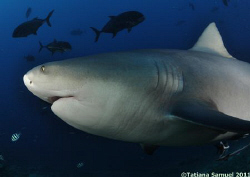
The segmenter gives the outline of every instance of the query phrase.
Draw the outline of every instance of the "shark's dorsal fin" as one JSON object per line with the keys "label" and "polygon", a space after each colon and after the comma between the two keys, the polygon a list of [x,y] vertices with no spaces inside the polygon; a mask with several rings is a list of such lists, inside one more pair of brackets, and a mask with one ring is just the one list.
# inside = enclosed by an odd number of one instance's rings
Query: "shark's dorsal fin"
{"label": "shark's dorsal fin", "polygon": [[222,38],[214,22],[212,23],[210,23],[199,38],[195,45],[190,50],[207,52],[209,53],[213,53],[221,56],[229,58],[233,58],[228,52],[224,45]]}

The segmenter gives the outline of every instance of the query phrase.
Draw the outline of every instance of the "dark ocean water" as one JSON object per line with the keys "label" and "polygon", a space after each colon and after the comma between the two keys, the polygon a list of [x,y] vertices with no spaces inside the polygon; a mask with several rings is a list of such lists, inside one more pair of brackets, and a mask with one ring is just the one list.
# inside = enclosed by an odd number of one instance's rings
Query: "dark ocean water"
{"label": "dark ocean water", "polygon": [[[250,34],[250,0],[231,0],[227,8],[220,0],[131,0],[91,0],[45,0],[41,1],[29,0],[0,0],[0,22],[1,26],[0,39],[0,54],[1,58],[0,73],[1,78],[0,127],[0,153],[5,159],[5,169],[0,172],[0,177],[46,176],[93,177],[113,176],[126,177],[138,176],[148,177],[179,177],[182,171],[203,172],[213,171],[218,172],[248,172],[250,168],[248,156],[250,152],[245,151],[240,155],[226,162],[216,162],[215,160],[218,156],[214,147],[210,145],[195,147],[160,147],[153,156],[145,155],[138,144],[116,141],[88,134],[71,127],[55,116],[50,109],[49,105],[31,94],[24,85],[22,79],[24,74],[33,67],[46,62],[106,52],[131,50],[136,49],[153,48],[188,49],[192,47],[206,26],[211,22],[216,22],[227,49],[235,58],[250,62],[250,52],[249,48]],[[146,18],[144,22],[133,28],[129,34],[126,29],[113,38],[111,34],[101,34],[99,41],[94,43],[95,34],[89,27],[93,26],[100,30],[107,22],[110,15],[116,15],[129,10],[139,11],[144,14]],[[29,6],[33,9],[28,20],[38,17],[44,19],[51,10],[55,10],[50,20],[52,27],[45,24],[38,30],[37,35],[31,35],[25,38],[12,38],[13,30],[20,24],[27,20],[25,13]],[[44,49],[39,53],[39,41],[46,45],[55,39],[69,42],[72,46],[72,50],[64,53],[56,53],[52,56],[48,50]],[[71,36],[70,31],[80,28],[84,33],[79,36]],[[20,140],[14,142],[10,141],[12,134],[21,132]],[[249,139],[232,143],[232,148],[237,149]],[[35,61],[29,62],[23,58],[28,55],[35,55]],[[78,162],[83,162],[83,167],[77,168]],[[194,11],[188,4],[194,4]]]}

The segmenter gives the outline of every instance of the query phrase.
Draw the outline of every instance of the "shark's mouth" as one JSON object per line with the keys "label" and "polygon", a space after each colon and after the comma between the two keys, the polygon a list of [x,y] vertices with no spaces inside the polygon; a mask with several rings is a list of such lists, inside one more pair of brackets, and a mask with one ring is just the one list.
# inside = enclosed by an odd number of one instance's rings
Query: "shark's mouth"
{"label": "shark's mouth", "polygon": [[70,98],[74,96],[68,96],[62,97],[58,96],[54,96],[52,97],[48,97],[48,102],[52,104],[56,101],[62,98]]}
{"label": "shark's mouth", "polygon": [[49,103],[53,104],[53,103],[61,98],[62,98],[64,97],[54,96],[53,97],[49,97],[48,100]]}

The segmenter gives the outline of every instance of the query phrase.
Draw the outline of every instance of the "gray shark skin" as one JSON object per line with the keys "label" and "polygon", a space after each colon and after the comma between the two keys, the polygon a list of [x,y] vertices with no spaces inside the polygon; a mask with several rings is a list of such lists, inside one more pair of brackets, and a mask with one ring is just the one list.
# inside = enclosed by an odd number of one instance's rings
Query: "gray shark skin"
{"label": "gray shark skin", "polygon": [[60,118],[68,124],[80,130],[93,134],[113,139],[144,144],[151,147],[164,146],[183,146],[207,144],[215,141],[228,139],[250,131],[250,64],[233,58],[227,51],[215,23],[211,23],[205,30],[194,47],[189,50],[178,50],[156,49],[138,50],[126,52],[109,53],[83,57],[47,63],[37,66],[24,75],[24,83],[31,92],[39,98],[52,104],[51,110]]}

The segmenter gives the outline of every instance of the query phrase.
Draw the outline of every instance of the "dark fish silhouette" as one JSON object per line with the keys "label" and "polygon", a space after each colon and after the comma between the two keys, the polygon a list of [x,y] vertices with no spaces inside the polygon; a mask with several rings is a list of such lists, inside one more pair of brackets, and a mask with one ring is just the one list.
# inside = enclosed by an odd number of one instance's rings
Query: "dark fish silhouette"
{"label": "dark fish silhouette", "polygon": [[41,42],[39,42],[40,46],[39,53],[43,48],[47,48],[51,53],[52,51],[52,55],[56,52],[60,52],[62,53],[66,51],[68,51],[72,49],[71,45],[67,42],[62,41],[58,41],[55,39],[54,41],[45,46],[43,46]]}
{"label": "dark fish silhouette", "polygon": [[91,28],[96,34],[95,42],[97,42],[101,33],[112,33],[114,38],[118,32],[124,29],[127,29],[129,33],[133,27],[144,21],[145,19],[144,15],[142,13],[135,11],[129,11],[120,14],[117,16],[109,16],[110,20],[107,23],[102,29],[101,31],[97,30],[96,28],[92,27]]}
{"label": "dark fish silhouette", "polygon": [[30,15],[32,11],[33,10],[29,7],[26,12],[26,18],[29,18]]}
{"label": "dark fish silhouette", "polygon": [[222,0],[224,5],[227,6],[228,6],[228,0]]}
{"label": "dark fish silhouette", "polygon": [[195,7],[193,3],[189,3],[189,7],[194,11],[195,11]]}
{"label": "dark fish silhouette", "polygon": [[239,153],[250,146],[250,144],[247,145],[231,153],[221,157],[218,159],[216,160],[219,161],[225,161],[229,160],[229,158],[239,154]]}
{"label": "dark fish silhouette", "polygon": [[74,36],[79,36],[83,34],[83,31],[80,29],[75,29],[77,30],[73,30],[69,33]]}
{"label": "dark fish silhouette", "polygon": [[15,29],[12,35],[13,38],[23,37],[27,37],[27,36],[32,34],[37,35],[37,31],[46,21],[49,27],[50,26],[51,28],[50,18],[52,15],[54,11],[53,9],[48,15],[46,19],[41,19],[35,18],[32,20],[25,22],[21,24],[16,28]]}
{"label": "dark fish silhouette", "polygon": [[27,61],[34,61],[35,59],[35,57],[31,55],[28,55],[24,57]]}

